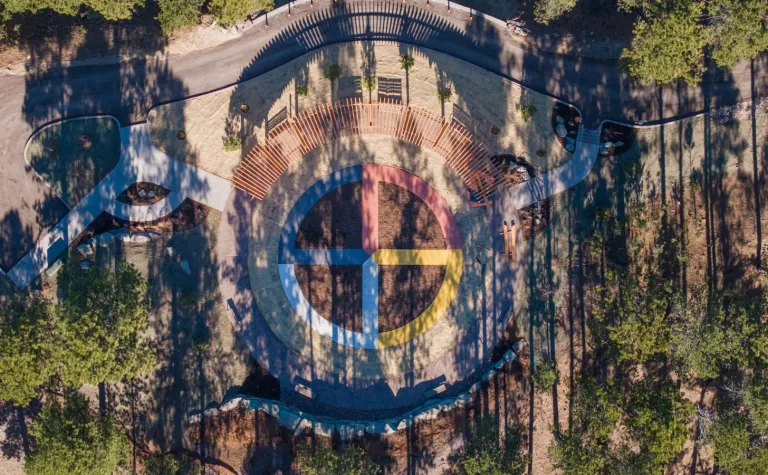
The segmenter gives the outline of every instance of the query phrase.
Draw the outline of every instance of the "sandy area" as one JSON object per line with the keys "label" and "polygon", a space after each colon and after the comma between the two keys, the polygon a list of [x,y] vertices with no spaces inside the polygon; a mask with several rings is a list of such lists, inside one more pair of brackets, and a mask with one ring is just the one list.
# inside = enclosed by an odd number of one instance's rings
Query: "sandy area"
{"label": "sandy area", "polygon": [[[455,58],[428,50],[397,44],[356,42],[329,46],[303,56],[258,77],[230,88],[183,101],[159,106],[150,111],[148,119],[155,144],[172,157],[189,162],[225,178],[231,178],[243,155],[257,143],[263,142],[266,132],[311,106],[354,97],[374,99],[379,96],[407,101],[413,106],[458,121],[483,141],[491,153],[522,153],[536,166],[546,169],[563,164],[571,155],[556,141],[551,124],[551,115],[555,100],[523,88],[512,82]],[[223,139],[233,134],[241,137],[242,151],[224,152]],[[343,75],[332,84],[323,75],[329,64],[339,64]],[[528,122],[524,122],[518,108],[521,103],[534,105],[537,111]],[[411,55],[416,62],[407,76],[400,66],[400,55]],[[377,89],[369,92],[362,89],[361,82],[365,76],[377,76]],[[451,88],[451,100],[441,106],[437,96],[438,88]],[[184,142],[175,137],[178,130],[185,130],[187,138]],[[240,111],[243,104],[249,105],[248,113]],[[297,91],[306,90],[306,96],[297,95]]]}

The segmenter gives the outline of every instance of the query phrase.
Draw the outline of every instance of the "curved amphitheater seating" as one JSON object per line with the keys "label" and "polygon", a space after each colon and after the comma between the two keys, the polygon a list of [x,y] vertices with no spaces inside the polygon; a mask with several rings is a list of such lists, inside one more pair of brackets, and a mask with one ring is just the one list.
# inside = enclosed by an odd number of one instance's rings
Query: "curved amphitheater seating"
{"label": "curved amphitheater seating", "polygon": [[286,120],[268,133],[263,143],[255,146],[235,170],[233,181],[235,187],[261,199],[268,193],[271,187],[291,163],[316,148],[339,137],[370,134],[375,135],[387,135],[433,151],[442,156],[448,165],[457,171],[469,189],[486,199],[503,181],[501,174],[491,162],[491,156],[482,143],[456,121],[447,121],[438,115],[391,100],[367,103],[359,99],[350,99],[332,104],[318,105],[299,114],[294,118]]}

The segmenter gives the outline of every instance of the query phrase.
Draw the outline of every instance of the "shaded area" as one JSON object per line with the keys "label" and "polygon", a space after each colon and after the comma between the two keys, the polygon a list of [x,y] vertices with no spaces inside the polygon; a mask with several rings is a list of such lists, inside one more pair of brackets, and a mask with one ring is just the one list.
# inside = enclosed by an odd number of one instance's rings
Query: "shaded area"
{"label": "shaded area", "polygon": [[417,249],[421,248],[434,249],[444,249],[446,245],[441,226],[428,206],[420,199],[408,190],[387,182],[379,182],[378,187],[379,212],[378,217],[379,249]]}
{"label": "shaded area", "polygon": [[363,240],[362,235],[363,222],[361,205],[362,195],[362,182],[357,182],[344,185],[333,190],[319,199],[305,216],[298,230],[295,243],[295,248],[348,248],[361,249]]}
{"label": "shaded area", "polygon": [[394,266],[380,265],[379,270],[379,319],[379,332],[386,332],[394,330],[405,325],[421,315],[432,303],[442,284],[446,269],[446,266]]}
{"label": "shaded area", "polygon": [[45,182],[69,207],[73,207],[115,167],[120,157],[120,143],[119,124],[112,118],[99,118],[74,120],[48,126],[32,137],[26,150],[26,159],[33,169]]}
{"label": "shaded area", "polygon": [[343,328],[357,332],[362,332],[363,328],[362,313],[362,267],[337,265],[332,266],[318,265],[296,265],[295,270],[297,279],[302,292],[312,307],[322,316],[333,323]]}

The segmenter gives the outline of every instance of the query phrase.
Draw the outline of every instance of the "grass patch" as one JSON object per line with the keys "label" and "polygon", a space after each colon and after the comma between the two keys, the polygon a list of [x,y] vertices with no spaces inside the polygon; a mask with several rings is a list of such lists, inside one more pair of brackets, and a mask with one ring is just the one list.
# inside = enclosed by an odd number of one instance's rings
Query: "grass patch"
{"label": "grass patch", "polygon": [[120,140],[119,127],[115,120],[108,118],[91,118],[79,120],[72,120],[54,124],[42,130],[32,138],[26,153],[26,159],[30,165],[62,199],[68,206],[73,207],[105,177],[118,163],[120,155]]}
{"label": "grass patch", "polygon": [[524,121],[527,122],[531,118],[532,118],[537,111],[537,108],[532,104],[524,104],[520,103],[522,104],[518,104],[517,108],[521,115]]}

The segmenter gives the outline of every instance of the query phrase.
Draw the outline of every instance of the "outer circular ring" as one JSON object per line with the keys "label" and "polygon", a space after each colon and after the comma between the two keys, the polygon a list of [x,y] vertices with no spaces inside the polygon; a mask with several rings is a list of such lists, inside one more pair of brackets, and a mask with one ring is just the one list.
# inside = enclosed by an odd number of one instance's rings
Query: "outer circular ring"
{"label": "outer circular ring", "polygon": [[[463,266],[462,240],[454,217],[446,203],[432,187],[420,178],[402,169],[383,165],[366,164],[339,169],[308,188],[296,202],[287,217],[280,236],[279,265],[280,281],[287,297],[295,311],[311,329],[334,342],[356,348],[376,350],[404,344],[425,332],[446,312],[458,292]],[[300,224],[318,200],[330,192],[344,185],[363,181],[362,201],[363,215],[363,249],[295,249],[294,245]],[[413,250],[397,249],[378,249],[378,182],[387,182],[408,190],[424,202],[436,217],[446,241],[446,248]],[[343,328],[322,317],[304,296],[295,274],[296,264],[331,265],[361,265],[363,269],[363,332],[358,332]],[[446,270],[439,292],[426,310],[414,320],[399,328],[386,332],[378,333],[378,265],[444,265]]]}

